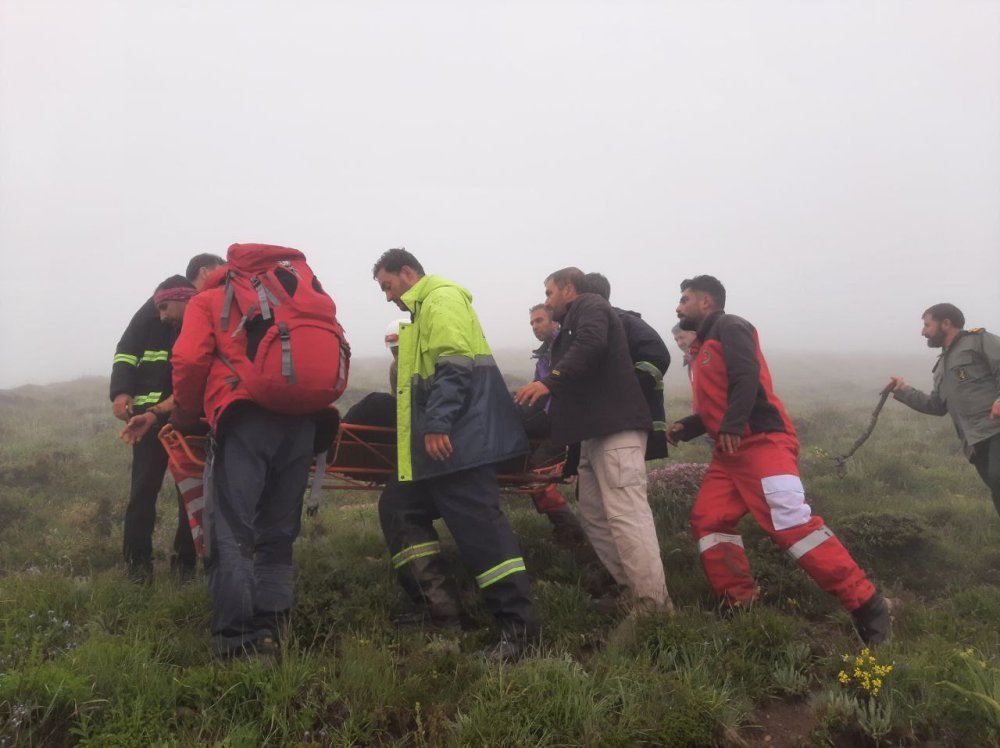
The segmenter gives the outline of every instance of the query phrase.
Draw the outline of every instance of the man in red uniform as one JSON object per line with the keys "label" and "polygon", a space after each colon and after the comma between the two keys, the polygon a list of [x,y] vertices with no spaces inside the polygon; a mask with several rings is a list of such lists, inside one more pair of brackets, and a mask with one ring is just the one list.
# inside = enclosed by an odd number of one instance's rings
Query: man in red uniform
{"label": "man in red uniform", "polygon": [[827,592],[836,596],[851,614],[860,637],[868,646],[880,643],[890,638],[890,607],[821,518],[812,514],[804,494],[797,463],[799,443],[793,426],[772,388],[771,377],[754,328],[748,321],[725,312],[725,288],[715,277],[703,275],[683,281],[677,313],[682,328],[698,332],[690,349],[694,414],[673,424],[667,433],[672,443],[690,440],[707,432],[716,444],[713,458],[691,512],[691,525],[699,546],[702,565],[713,588],[727,606],[737,608],[750,604],[757,595],[741,537],[734,532],[738,521],[749,511],[760,526]]}

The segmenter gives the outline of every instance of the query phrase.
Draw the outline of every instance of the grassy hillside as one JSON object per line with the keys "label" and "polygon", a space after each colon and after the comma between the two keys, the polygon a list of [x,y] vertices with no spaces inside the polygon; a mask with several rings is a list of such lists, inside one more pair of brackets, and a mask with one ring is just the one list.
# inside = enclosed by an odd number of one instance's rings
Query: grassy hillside
{"label": "grassy hillside", "polygon": [[[0,745],[449,745],[588,746],[997,745],[1000,730],[1000,521],[946,420],[920,416],[890,401],[874,435],[840,479],[829,456],[845,450],[864,427],[885,375],[912,371],[866,366],[860,382],[848,364],[810,355],[807,361],[775,360],[775,370],[802,439],[802,470],[813,504],[886,593],[903,601],[894,641],[863,660],[848,618],[749,523],[742,530],[763,594],[762,604],[731,620],[718,617],[685,522],[693,491],[686,477],[659,473],[650,488],[668,581],[679,614],[645,623],[635,641],[610,648],[608,636],[620,621],[595,609],[572,554],[553,544],[547,524],[522,496],[505,501],[532,575],[545,630],[536,656],[512,666],[489,665],[474,653],[491,640],[488,617],[450,542],[445,550],[463,584],[465,605],[482,629],[451,638],[393,628],[388,617],[403,607],[378,527],[374,492],[328,494],[317,518],[306,521],[295,551],[300,581],[289,641],[278,664],[214,662],[208,650],[209,601],[202,581],[179,588],[168,578],[167,557],[173,530],[171,486],[164,487],[156,536],[156,582],[144,588],[125,582],[120,565],[121,523],[128,490],[129,449],[118,440],[101,378],[0,393]],[[369,389],[386,389],[386,360],[356,361],[348,402]],[[667,464],[707,462],[708,446],[699,442],[676,450]],[[669,392],[672,418],[689,407],[681,380]]]}

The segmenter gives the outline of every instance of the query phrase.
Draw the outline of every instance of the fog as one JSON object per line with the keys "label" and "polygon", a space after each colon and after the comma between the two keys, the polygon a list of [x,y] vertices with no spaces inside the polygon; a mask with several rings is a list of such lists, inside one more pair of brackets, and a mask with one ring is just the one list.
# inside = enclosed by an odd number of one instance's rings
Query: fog
{"label": "fog", "polygon": [[570,264],[609,276],[616,305],[637,310],[666,336],[673,323],[679,280],[701,272],[717,275],[729,288],[728,310],[754,322],[767,352],[852,354],[866,373],[885,355],[932,356],[919,335],[922,310],[948,300],[964,309],[970,326],[1000,327],[1000,2],[443,2],[198,2],[0,0],[0,388],[109,372],[116,342],[133,313],[158,283],[200,252],[223,253],[232,242],[266,242],[301,248],[333,297],[357,355],[379,356],[384,326],[398,316],[371,279],[371,263],[388,247],[405,245],[431,271],[468,286],[492,345],[507,350],[534,348],[526,317],[548,272]]}

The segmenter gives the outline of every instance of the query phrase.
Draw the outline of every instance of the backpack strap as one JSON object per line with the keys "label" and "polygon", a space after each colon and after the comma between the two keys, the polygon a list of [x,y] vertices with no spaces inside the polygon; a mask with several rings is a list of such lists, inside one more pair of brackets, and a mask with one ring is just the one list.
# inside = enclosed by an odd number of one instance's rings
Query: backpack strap
{"label": "backpack strap", "polygon": [[259,304],[261,315],[264,320],[270,319],[272,315],[270,306],[279,306],[281,302],[260,279],[259,276],[253,276],[250,280],[252,285],[258,296]]}
{"label": "backpack strap", "polygon": [[295,384],[296,382],[292,357],[290,334],[286,323],[283,322],[278,325],[279,336],[281,341],[282,359],[281,374],[285,376],[289,384]]}
{"label": "backpack strap", "polygon": [[231,280],[231,275],[227,274],[223,307],[220,319],[220,327],[222,331],[227,331],[228,327],[229,317],[234,296],[234,289]]}

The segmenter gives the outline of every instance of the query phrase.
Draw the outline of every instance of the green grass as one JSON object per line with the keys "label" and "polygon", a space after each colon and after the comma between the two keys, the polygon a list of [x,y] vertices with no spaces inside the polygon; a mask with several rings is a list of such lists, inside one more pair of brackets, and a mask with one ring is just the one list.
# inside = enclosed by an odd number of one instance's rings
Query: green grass
{"label": "green grass", "polygon": [[[449,639],[393,628],[388,617],[403,605],[382,543],[373,493],[328,494],[317,518],[305,521],[296,549],[299,591],[282,657],[277,664],[214,661],[208,650],[209,600],[203,581],[178,589],[167,573],[174,504],[168,485],[161,496],[162,519],[155,530],[156,582],[143,588],[124,581],[120,564],[121,522],[128,490],[129,449],[117,441],[101,379],[0,394],[0,745],[144,746],[149,745],[659,746],[744,745],[762,739],[757,725],[763,709],[780,703],[800,716],[813,744],[994,745],[1000,738],[996,701],[1000,695],[1000,521],[974,471],[963,459],[948,421],[915,415],[890,401],[874,435],[839,478],[829,456],[844,451],[865,426],[873,401],[788,406],[802,429],[802,474],[815,511],[824,517],[886,593],[904,601],[894,641],[877,654],[895,668],[874,700],[838,684],[843,655],[859,651],[848,617],[747,520],[741,528],[763,596],[761,603],[729,621],[718,616],[685,521],[690,494],[651,494],[670,588],[679,615],[644,621],[634,642],[623,648],[605,646],[618,620],[595,610],[572,554],[552,544],[547,524],[522,496],[504,503],[532,573],[543,626],[542,642],[532,657],[514,666],[490,666],[475,653],[491,641],[490,618],[445,531],[445,554],[460,581],[464,605],[481,628]],[[676,449],[670,461],[707,461],[708,446],[700,442]]]}

